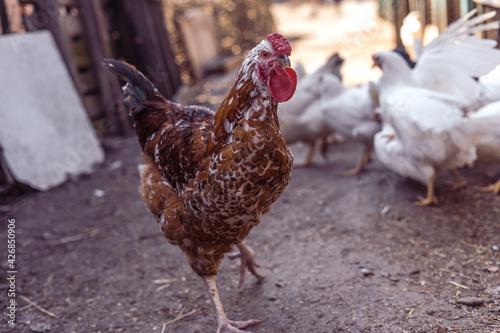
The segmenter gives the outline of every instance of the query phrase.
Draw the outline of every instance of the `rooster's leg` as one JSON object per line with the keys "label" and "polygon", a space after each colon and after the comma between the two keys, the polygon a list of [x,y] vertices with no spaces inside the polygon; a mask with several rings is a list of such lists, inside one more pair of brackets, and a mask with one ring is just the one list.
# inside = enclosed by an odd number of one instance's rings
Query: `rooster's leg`
{"label": "rooster's leg", "polygon": [[328,146],[329,144],[328,139],[326,136],[319,139],[320,141],[320,151],[323,158],[326,162],[328,159],[328,155],[327,157],[328,150]]}
{"label": "rooster's leg", "polygon": [[218,292],[215,279],[215,276],[202,276],[202,278],[205,283],[207,287],[216,312],[218,325],[217,333],[231,333],[246,332],[241,330],[239,330],[247,327],[251,325],[260,323],[260,321],[258,320],[236,321],[232,321],[228,319],[224,311]]}
{"label": "rooster's leg", "polygon": [[466,182],[462,181],[457,169],[453,167],[452,172],[456,182],[456,184],[449,186],[448,187],[449,190],[453,191],[460,190],[466,187]]}
{"label": "rooster's leg", "polygon": [[241,287],[245,279],[246,268],[255,276],[259,279],[263,279],[265,277],[257,272],[256,268],[261,267],[260,265],[256,263],[254,259],[255,255],[254,251],[247,246],[245,242],[242,242],[237,245],[240,253],[229,255],[229,259],[233,260],[239,257],[241,261],[240,272],[240,278],[238,287]]}
{"label": "rooster's leg", "polygon": [[359,174],[370,161],[371,160],[371,156],[373,149],[373,144],[369,144],[365,149],[362,154],[358,162],[357,166],[353,169],[342,173],[342,176],[346,177],[353,176]]}
{"label": "rooster's leg", "polygon": [[493,191],[494,194],[499,194],[500,192],[500,178],[497,182],[486,187],[482,187],[478,189],[480,190],[478,191],[487,192]]}
{"label": "rooster's leg", "polygon": [[325,139],[328,144],[330,143],[335,144],[344,144],[347,140],[343,137],[335,133],[331,135],[325,138]]}
{"label": "rooster's leg", "polygon": [[304,162],[300,163],[295,166],[299,167],[307,167],[312,165],[313,164],[313,160],[315,148],[315,142],[313,142],[310,146],[308,153]]}
{"label": "rooster's leg", "polygon": [[434,175],[430,177],[428,184],[427,193],[427,197],[425,198],[419,195],[418,198],[420,200],[414,203],[417,206],[422,206],[437,205],[438,201],[434,193],[434,187],[435,177]]}

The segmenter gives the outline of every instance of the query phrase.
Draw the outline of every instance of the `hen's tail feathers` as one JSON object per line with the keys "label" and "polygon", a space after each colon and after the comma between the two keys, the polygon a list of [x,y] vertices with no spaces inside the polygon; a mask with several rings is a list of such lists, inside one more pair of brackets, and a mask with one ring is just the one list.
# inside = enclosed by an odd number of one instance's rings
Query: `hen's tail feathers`
{"label": "hen's tail feathers", "polygon": [[157,100],[165,103],[165,99],[154,86],[152,82],[133,66],[127,63],[121,61],[110,59],[105,59],[102,63],[103,66],[128,83],[122,88],[125,100],[125,105],[130,108],[130,115],[135,116],[150,105],[145,104],[144,102]]}
{"label": "hen's tail feathers", "polygon": [[473,134],[481,140],[479,141],[497,141],[500,136],[500,101],[498,101],[487,105],[477,111],[470,114],[467,124],[472,130]]}

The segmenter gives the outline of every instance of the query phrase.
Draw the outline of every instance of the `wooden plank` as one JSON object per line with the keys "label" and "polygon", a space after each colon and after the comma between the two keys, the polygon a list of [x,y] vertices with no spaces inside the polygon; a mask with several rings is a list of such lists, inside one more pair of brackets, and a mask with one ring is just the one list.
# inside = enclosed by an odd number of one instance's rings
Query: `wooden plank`
{"label": "wooden plank", "polygon": [[149,0],[124,0],[119,2],[115,2],[112,13],[110,17],[111,21],[110,25],[119,36],[115,43],[117,55],[127,61],[134,65],[154,82],[161,93],[167,98],[172,99],[178,88],[182,83],[169,40],[168,33],[165,26],[165,20],[163,14],[162,2]]}
{"label": "wooden plank", "polygon": [[85,33],[83,25],[79,16],[69,15],[65,15],[62,19],[63,28],[66,34],[69,38],[74,38],[80,36],[81,36]]}
{"label": "wooden plank", "polygon": [[500,9],[500,3],[497,1],[499,0],[472,0],[477,4],[478,4],[491,7],[494,8]]}
{"label": "wooden plank", "polygon": [[[82,97],[82,91],[81,82],[78,75],[77,67],[73,59],[73,54],[70,47],[68,38],[66,36],[62,28],[61,18],[59,14],[59,6],[56,0],[19,0],[19,4],[35,4],[38,9],[40,15],[32,15],[25,18],[27,29],[30,31],[47,29],[51,32],[55,40],[61,54],[79,93]],[[47,21],[38,21],[39,16],[47,18]]]}
{"label": "wooden plank", "polygon": [[448,24],[448,8],[447,1],[433,0],[432,1],[432,19],[434,24],[436,24],[440,32],[444,31],[447,28]]}
{"label": "wooden plank", "polygon": [[78,5],[78,0],[58,0],[58,2],[60,6],[69,7],[77,7]]}
{"label": "wooden plank", "polygon": [[97,83],[97,79],[95,75],[94,71],[87,71],[85,72],[81,72],[80,75],[82,82],[83,88],[86,93],[90,91],[98,91],[99,87]]}
{"label": "wooden plank", "polygon": [[[474,2],[478,7],[479,13],[483,13],[491,11],[496,11],[496,16],[491,19],[490,21],[494,20],[498,20],[500,16],[500,2],[493,0],[474,0]],[[500,48],[500,29],[495,30],[487,31],[482,33],[482,37],[485,38],[497,40],[498,44],[497,44],[496,48]]]}
{"label": "wooden plank", "polygon": [[15,180],[9,170],[7,164],[6,164],[4,159],[3,154],[1,147],[0,148],[0,192],[1,194],[4,190],[8,190],[15,182]]}
{"label": "wooden plank", "polygon": [[165,12],[163,8],[163,3],[158,3],[156,7],[160,9],[156,11],[157,19],[157,24],[161,26],[161,29],[159,29],[160,35],[159,37],[161,42],[162,47],[161,49],[163,57],[165,60],[165,67],[168,74],[168,78],[170,83],[171,95],[169,94],[169,98],[173,97],[182,83],[177,64],[176,63],[173,49],[166,26],[166,21]]}
{"label": "wooden plank", "polygon": [[9,23],[6,6],[5,5],[4,0],[0,0],[0,17],[2,32],[3,34],[7,34],[10,33]]}
{"label": "wooden plank", "polygon": [[95,119],[100,117],[104,115],[100,96],[97,94],[91,94],[83,97],[83,102],[87,111],[88,114],[91,119]]}
{"label": "wooden plank", "polygon": [[216,35],[215,24],[213,16],[213,11],[205,7],[195,7],[189,9],[177,18],[178,23],[186,46],[194,74],[197,80],[201,80],[204,75],[204,68],[213,66],[216,61],[219,54],[218,46],[219,42]]}
{"label": "wooden plank", "polygon": [[88,68],[92,66],[92,60],[89,54],[89,51],[88,46],[86,40],[82,39],[81,39],[74,41],[70,44],[72,49],[72,51],[74,58],[74,62],[77,68]]}
{"label": "wooden plank", "polygon": [[3,0],[6,9],[6,13],[8,18],[9,33],[24,33],[25,31],[22,15],[22,9],[20,5],[17,0]]}
{"label": "wooden plank", "polygon": [[181,83],[178,76],[173,54],[169,41],[168,35],[165,26],[162,2],[153,0],[143,0],[136,3],[136,7],[143,16],[142,21],[146,19],[147,26],[142,23],[140,15],[134,15],[135,25],[137,29],[141,29],[141,34],[147,44],[152,52],[143,52],[142,55],[147,60],[148,68],[145,69],[149,75],[154,76],[158,85],[158,89],[168,98],[172,98]]}
{"label": "wooden plank", "polygon": [[460,12],[460,4],[459,0],[448,0],[447,3],[447,23],[448,25],[453,22],[457,20],[461,17]]}
{"label": "wooden plank", "polygon": [[402,39],[401,41],[400,31],[402,24],[403,20],[409,12],[408,8],[409,8],[408,0],[399,1],[397,0],[393,0],[394,20],[394,22],[396,41],[397,46],[403,46]]}
{"label": "wooden plank", "polygon": [[[127,135],[130,133],[130,127],[126,118],[127,112],[121,103],[116,104],[116,100],[122,96],[117,78],[112,76],[101,66],[102,59],[111,57],[111,52],[107,46],[103,39],[107,34],[104,23],[101,5],[99,0],[82,0],[79,7],[85,28],[85,39],[88,44],[88,48],[91,60],[91,67],[96,77],[99,88],[101,101],[101,110],[104,110],[108,118],[115,123],[117,130]],[[118,106],[118,113],[123,116],[117,116],[114,107]]]}

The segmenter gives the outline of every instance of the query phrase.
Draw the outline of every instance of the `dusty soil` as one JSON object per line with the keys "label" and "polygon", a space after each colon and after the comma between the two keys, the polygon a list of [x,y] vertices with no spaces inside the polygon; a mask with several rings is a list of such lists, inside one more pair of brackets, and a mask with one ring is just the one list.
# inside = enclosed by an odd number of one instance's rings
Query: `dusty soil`
{"label": "dusty soil", "polygon": [[[483,167],[461,171],[469,186],[464,190],[453,192],[446,190],[446,183],[453,179],[448,175],[439,178],[436,189],[441,204],[436,207],[416,207],[411,204],[418,194],[425,194],[425,187],[392,174],[375,161],[359,177],[343,178],[338,174],[354,166],[362,147],[353,142],[330,147],[328,162],[316,155],[316,165],[309,168],[295,168],[291,183],[284,194],[247,238],[247,242],[256,252],[266,278],[260,284],[250,275],[241,289],[237,289],[238,263],[224,259],[217,280],[228,317],[235,320],[255,318],[263,321],[249,330],[255,333],[302,332],[471,332],[500,333],[500,196],[478,192],[475,187],[496,181],[500,175],[498,167]],[[17,327],[10,330],[3,315],[0,324],[0,332],[168,332],[195,333],[216,332],[214,311],[202,282],[192,271],[180,250],[162,238],[157,224],[145,207],[138,191],[139,179],[137,169],[142,157],[135,138],[107,140],[107,161],[91,175],[77,179],[44,193],[31,193],[0,207],[1,245],[6,244],[7,219],[16,219]],[[5,258],[1,262],[1,293],[6,295],[8,287],[3,277],[8,269],[6,261],[6,245],[2,245]],[[305,157],[306,147],[297,144],[291,148],[298,163]],[[467,296],[482,304],[476,306],[459,304]],[[4,314],[8,298],[0,297],[0,305]],[[204,95],[205,102],[218,102]]]}
{"label": "dusty soil", "polygon": [[[238,264],[224,259],[218,279],[222,300],[231,319],[259,318],[263,322],[251,328],[256,332],[500,332],[500,253],[497,248],[500,244],[500,196],[475,191],[474,186],[487,184],[499,176],[498,170],[482,168],[462,172],[470,187],[457,193],[445,190],[448,177],[439,178],[437,192],[441,202],[438,207],[420,208],[412,205],[416,195],[425,191],[424,187],[391,174],[375,161],[357,178],[342,178],[338,173],[353,166],[362,147],[350,143],[331,147],[328,162],[318,157],[314,167],[294,169],[293,180],[284,194],[248,237],[248,244],[255,249],[266,278],[259,285],[254,277],[249,277],[241,289],[237,288]],[[192,272],[180,250],[163,239],[158,226],[145,207],[137,189],[139,181],[136,167],[141,158],[138,146],[134,138],[121,141],[108,154],[106,163],[90,176],[70,182],[48,192],[31,194],[2,208],[2,245],[5,241],[7,217],[16,219],[17,251],[17,328],[9,331],[4,318],[0,324],[1,332],[213,332],[216,326],[213,310],[201,280]],[[456,301],[465,297],[479,297],[484,303],[478,306],[461,305]],[[297,162],[305,156],[305,147],[298,145],[293,147]],[[27,300],[52,313],[54,318],[29,304]],[[1,308],[6,309],[6,297],[1,298]],[[2,272],[8,270],[3,260]]]}

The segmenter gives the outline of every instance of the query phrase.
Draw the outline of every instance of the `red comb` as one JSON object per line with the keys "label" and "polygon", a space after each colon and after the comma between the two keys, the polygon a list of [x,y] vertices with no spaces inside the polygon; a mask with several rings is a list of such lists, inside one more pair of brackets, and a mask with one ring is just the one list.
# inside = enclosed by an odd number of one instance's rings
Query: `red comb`
{"label": "red comb", "polygon": [[291,51],[292,49],[287,39],[280,34],[276,33],[272,33],[267,36],[267,40],[271,43],[272,47],[279,53],[279,56],[283,56],[285,55],[290,56],[291,55]]}

